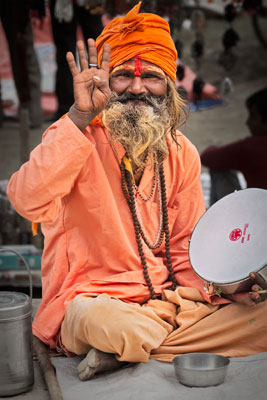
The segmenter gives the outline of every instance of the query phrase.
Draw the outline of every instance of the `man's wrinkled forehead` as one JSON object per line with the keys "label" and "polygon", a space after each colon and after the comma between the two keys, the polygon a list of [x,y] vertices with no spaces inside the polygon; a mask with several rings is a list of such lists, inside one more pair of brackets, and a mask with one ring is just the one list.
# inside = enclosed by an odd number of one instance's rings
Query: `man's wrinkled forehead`
{"label": "man's wrinkled forehead", "polygon": [[117,66],[111,71],[111,75],[112,74],[120,70],[128,70],[134,73],[135,76],[141,76],[142,72],[155,72],[165,77],[165,73],[164,72],[161,68],[154,64],[147,61],[143,60],[139,57],[135,57],[135,58],[129,60],[124,63]]}

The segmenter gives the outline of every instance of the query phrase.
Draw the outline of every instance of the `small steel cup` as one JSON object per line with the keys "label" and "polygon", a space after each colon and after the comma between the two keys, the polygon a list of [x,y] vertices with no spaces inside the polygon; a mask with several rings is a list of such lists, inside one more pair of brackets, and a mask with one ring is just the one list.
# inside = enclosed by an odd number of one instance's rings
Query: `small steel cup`
{"label": "small steel cup", "polygon": [[188,353],[175,357],[173,360],[174,367],[176,376],[180,383],[186,386],[193,387],[204,387],[215,386],[219,385],[223,383],[225,379],[230,361],[229,359],[223,356],[215,354],[209,353]]}

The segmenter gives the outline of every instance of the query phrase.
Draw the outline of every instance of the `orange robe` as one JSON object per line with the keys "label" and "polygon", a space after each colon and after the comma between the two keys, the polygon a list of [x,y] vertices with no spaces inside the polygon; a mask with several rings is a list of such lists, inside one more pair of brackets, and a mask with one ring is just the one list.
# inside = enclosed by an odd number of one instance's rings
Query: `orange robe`
{"label": "orange robe", "polygon": [[[44,133],[42,143],[31,152],[30,159],[12,176],[8,186],[8,196],[15,209],[24,217],[35,222],[40,222],[45,238],[42,262],[42,300],[33,324],[33,333],[53,348],[56,346],[56,337],[64,317],[66,307],[76,295],[83,293],[94,296],[104,293],[127,302],[145,303],[151,297],[144,278],[136,241],[132,218],[121,188],[121,176],[119,163],[124,154],[124,148],[118,144],[115,153],[110,146],[107,132],[103,127],[90,125],[83,133],[66,117],[54,124]],[[196,148],[181,133],[177,132],[180,148],[171,142],[169,158],[164,162],[166,184],[172,261],[177,280],[183,286],[198,288],[205,300],[214,303],[228,303],[228,300],[208,296],[203,290],[203,281],[196,276],[190,265],[188,255],[188,244],[191,233],[196,223],[205,210],[200,180],[200,161]],[[152,283],[157,296],[171,285],[165,263],[164,242],[159,249],[152,251],[144,244],[144,250]],[[137,196],[137,200],[145,229],[152,242],[156,237],[159,224],[159,214],[158,193],[156,189],[152,199],[146,203]],[[146,198],[150,195],[153,182],[153,170],[146,169],[139,185],[139,190]]]}

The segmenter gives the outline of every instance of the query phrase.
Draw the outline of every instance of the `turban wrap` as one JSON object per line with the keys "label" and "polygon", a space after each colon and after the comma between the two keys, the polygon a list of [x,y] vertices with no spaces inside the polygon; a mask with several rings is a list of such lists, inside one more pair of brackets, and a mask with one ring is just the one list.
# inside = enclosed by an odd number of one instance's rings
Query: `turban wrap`
{"label": "turban wrap", "polygon": [[98,62],[99,66],[102,56],[104,43],[108,43],[111,48],[111,56],[110,67],[111,69],[137,56],[144,60],[159,66],[174,82],[176,79],[176,62],[177,54],[175,46],[170,33],[169,25],[164,19],[157,15],[148,13],[138,13],[142,2],[140,2],[130,10],[126,16],[122,17],[118,17],[111,21],[104,29],[96,41],[96,45],[98,53]]}

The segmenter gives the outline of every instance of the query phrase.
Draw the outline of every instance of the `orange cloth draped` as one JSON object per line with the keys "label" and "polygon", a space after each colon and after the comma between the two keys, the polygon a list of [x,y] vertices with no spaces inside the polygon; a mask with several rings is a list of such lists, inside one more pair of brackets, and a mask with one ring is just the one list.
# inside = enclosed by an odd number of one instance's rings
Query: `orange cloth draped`
{"label": "orange cloth draped", "polygon": [[111,58],[110,67],[111,69],[139,55],[144,60],[157,65],[163,69],[170,77],[174,82],[176,79],[176,66],[177,52],[170,33],[170,29],[168,23],[162,18],[156,15],[147,13],[139,13],[141,1],[124,17],[119,17],[110,22],[104,29],[96,41],[98,56],[98,62],[100,66],[102,56],[104,43],[108,43],[111,48]]}
{"label": "orange cloth draped", "polygon": [[222,307],[204,302],[198,290],[190,287],[179,287],[174,291],[164,290],[162,300],[150,300],[144,305],[123,302],[112,298],[106,294],[102,294],[95,298],[91,298],[85,294],[78,296],[68,305],[61,331],[61,337],[64,348],[76,354],[86,354],[93,347],[108,353],[115,353],[118,360],[133,362],[145,362],[150,358],[170,363],[176,355],[193,352],[204,352],[215,353],[230,357],[242,357],[267,351],[267,321],[266,316],[267,302],[261,303],[254,307],[250,307],[234,303]]}

